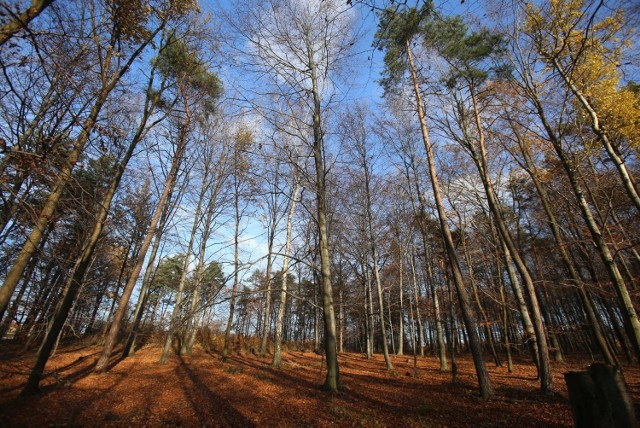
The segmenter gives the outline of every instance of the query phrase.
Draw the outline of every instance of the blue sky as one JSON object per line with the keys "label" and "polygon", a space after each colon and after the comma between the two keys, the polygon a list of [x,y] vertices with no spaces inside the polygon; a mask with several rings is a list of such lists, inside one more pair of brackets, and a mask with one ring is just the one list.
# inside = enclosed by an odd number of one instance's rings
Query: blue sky
{"label": "blue sky", "polygon": [[[375,13],[369,8],[356,4],[355,9],[359,15],[358,23],[361,36],[359,42],[354,48],[354,54],[352,66],[354,74],[345,102],[365,102],[375,110],[377,105],[382,102],[382,89],[377,82],[381,75],[383,64],[383,52],[375,50],[372,46],[377,24]],[[255,266],[249,269],[245,274],[249,274],[254,269],[258,267],[264,268],[265,262],[261,257],[265,254],[267,250],[263,232],[263,226],[254,220],[247,228],[243,237],[243,261],[258,260]],[[471,15],[482,19],[482,9],[481,2],[477,0],[466,0],[462,3],[458,0],[438,2],[436,6],[445,14],[454,13]],[[232,2],[227,0],[200,0],[201,12],[219,15],[220,7],[230,12]],[[214,257],[227,262],[231,260],[232,248],[229,247]],[[223,76],[227,74],[237,76],[237,72],[223,69],[221,71]],[[421,5],[422,0],[413,2],[409,1],[409,5]],[[223,234],[231,239],[233,231]],[[280,260],[276,260],[276,265],[280,265]],[[230,270],[228,264],[225,272]],[[282,235],[279,240],[284,240]],[[227,83],[233,85],[232,81]]]}

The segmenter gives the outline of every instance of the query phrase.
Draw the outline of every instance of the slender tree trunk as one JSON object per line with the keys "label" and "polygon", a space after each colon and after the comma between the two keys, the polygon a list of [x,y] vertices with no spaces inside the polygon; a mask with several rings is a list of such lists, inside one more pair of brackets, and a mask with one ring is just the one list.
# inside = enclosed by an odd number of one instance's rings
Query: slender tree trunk
{"label": "slender tree trunk", "polygon": [[383,353],[386,365],[388,370],[393,370],[393,366],[390,359],[388,347],[388,339],[385,320],[385,311],[382,286],[379,269],[377,241],[374,230],[371,196],[371,187],[370,166],[367,158],[366,141],[359,141],[360,145],[358,148],[361,159],[361,166],[364,177],[363,181],[365,193],[365,203],[366,231],[368,237],[373,265],[372,270],[377,292],[377,300],[379,312],[382,341]]}
{"label": "slender tree trunk", "polygon": [[529,349],[534,363],[538,369],[539,366],[539,356],[538,345],[536,340],[535,330],[530,315],[528,307],[525,300],[524,293],[512,261],[511,253],[499,236],[497,238],[502,249],[505,260],[505,265],[512,289],[518,305],[522,320],[525,337],[525,343]]}
{"label": "slender tree trunk", "polygon": [[419,378],[419,373],[417,369],[417,352],[418,340],[417,342],[415,323],[413,310],[414,304],[411,293],[409,293],[409,308],[411,343],[412,350],[414,363],[414,377]]}
{"label": "slender tree trunk", "polygon": [[138,279],[152,239],[156,232],[156,228],[160,220],[164,207],[169,195],[173,190],[177,177],[179,168],[182,161],[187,141],[186,134],[186,126],[183,126],[178,140],[178,144],[174,153],[170,170],[165,181],[164,189],[159,199],[145,237],[139,252],[132,272],[126,284],[119,302],[119,305],[105,341],[104,347],[94,369],[97,373],[106,371],[112,352],[117,340],[121,324],[124,318],[131,295]]}
{"label": "slender tree trunk", "polygon": [[[186,252],[184,258],[181,274],[178,285],[176,300],[172,313],[169,328],[159,363],[165,365],[168,361],[168,356],[171,346],[174,334],[182,325],[181,315],[184,290],[187,280],[187,276],[197,232],[201,219],[201,213],[204,200],[204,196],[206,192],[206,177],[205,176],[194,215],[193,223]],[[181,336],[181,347],[179,352],[181,355],[186,348],[183,349],[185,338]],[[183,126],[183,130],[188,126],[189,122],[189,113]]]}
{"label": "slender tree trunk", "polygon": [[579,296],[597,345],[604,358],[606,363],[612,365],[617,365],[617,362],[607,343],[601,327],[601,321],[595,311],[589,298],[583,282],[567,250],[567,245],[565,242],[547,194],[538,176],[535,166],[532,162],[528,147],[524,143],[518,134],[516,134],[518,144],[523,155],[524,164],[524,168],[530,176],[548,219],[548,224],[551,231],[564,264],[572,281],[577,287]]}
{"label": "slender tree trunk", "polygon": [[486,339],[489,345],[496,367],[502,367],[502,364],[496,350],[491,329],[491,321],[479,296],[478,290],[478,286],[476,282],[472,259],[468,248],[464,230],[463,229],[462,219],[460,217],[460,222],[459,227],[462,232],[461,235],[461,244],[468,272],[469,280],[475,301],[481,316],[484,327]]}
{"label": "slender tree trunk", "polygon": [[379,311],[380,315],[381,333],[382,337],[383,353],[387,369],[393,371],[394,369],[390,359],[388,347],[388,338],[385,323],[385,319],[383,297],[383,293],[378,264],[377,260],[378,256],[377,251],[372,239],[373,267],[374,279],[376,283]]}
{"label": "slender tree trunk", "polygon": [[33,343],[38,339],[40,335],[37,327],[45,323],[45,321],[51,307],[57,303],[58,293],[58,286],[62,281],[62,273],[58,269],[51,280],[51,272],[47,272],[45,279],[41,281],[41,286],[37,296],[24,324],[20,329],[16,337],[19,341],[24,339],[23,351],[30,350]]}
{"label": "slender tree trunk", "polygon": [[545,392],[551,392],[553,388],[553,380],[549,355],[548,339],[534,284],[528,268],[520,255],[504,220],[499,202],[488,174],[488,162],[483,128],[474,88],[470,87],[474,116],[478,137],[476,142],[477,146],[471,141],[467,141],[466,146],[470,149],[473,160],[478,170],[485,192],[489,208],[494,220],[495,225],[504,244],[508,249],[515,265],[523,281],[531,306],[531,312],[535,337],[538,347],[538,369],[541,385],[541,389]]}
{"label": "slender tree trunk", "polygon": [[320,90],[318,86],[318,77],[312,48],[308,45],[307,49],[312,87],[313,107],[313,154],[315,169],[315,184],[317,219],[319,240],[320,268],[322,291],[322,298],[324,313],[325,341],[325,349],[327,368],[327,373],[324,387],[331,392],[337,392],[340,387],[340,382],[336,343],[336,327],[330,266],[329,239],[327,220],[326,187],[326,168],[324,162],[324,132],[321,119],[321,111]]}
{"label": "slender tree trunk", "polygon": [[269,331],[271,310],[271,282],[273,258],[273,247],[275,238],[276,224],[275,217],[277,213],[272,213],[273,215],[270,228],[269,228],[267,261],[266,272],[265,309],[264,317],[261,335],[261,339],[259,352],[259,356],[263,357],[266,356]]}
{"label": "slender tree trunk", "polygon": [[339,290],[339,327],[338,348],[338,352],[343,354],[344,350],[344,331],[345,327],[344,326],[345,315],[344,306],[345,308],[344,299],[344,291],[342,286]]}
{"label": "slender tree trunk", "polygon": [[[441,371],[448,370],[448,364],[446,354],[446,349],[442,324],[442,317],[438,294],[436,290],[432,266],[430,260],[432,256],[429,246],[429,233],[425,222],[428,217],[426,209],[426,201],[420,183],[417,168],[413,166],[410,172],[409,164],[405,162],[405,176],[410,187],[411,185],[411,175],[415,184],[415,193],[419,202],[417,207],[412,197],[412,202],[414,213],[419,219],[418,224],[421,235],[423,247],[423,252],[427,274],[426,281],[432,295],[436,326],[436,341]],[[424,334],[419,310],[416,306],[416,314],[420,329],[419,333],[420,345],[420,356],[424,356],[424,347],[425,349]],[[419,302],[419,292],[416,279],[414,266],[412,266],[414,283],[414,290],[416,294],[416,301]],[[411,164],[415,165],[415,159],[411,155]],[[415,265],[415,259],[412,261]]]}
{"label": "slender tree trunk", "polygon": [[375,317],[374,312],[372,284],[369,267],[364,262],[362,265],[364,275],[365,293],[365,309],[367,313],[367,317],[368,321],[367,326],[368,327],[367,334],[367,359],[372,359],[375,351]]}
{"label": "slender tree trunk", "polygon": [[104,279],[100,283],[98,287],[97,293],[94,299],[94,304],[93,309],[89,318],[86,329],[86,333],[92,334],[94,331],[95,322],[97,318],[103,299],[107,292],[108,286],[108,280]]}
{"label": "slender tree trunk", "polygon": [[336,337],[336,328],[331,279],[328,236],[327,229],[324,178],[325,173],[323,159],[322,161],[320,152],[313,155],[316,159],[317,185],[318,224],[320,231],[320,246],[321,268],[322,292],[322,298],[324,313],[325,337],[325,348],[327,367],[327,374],[324,387],[331,392],[337,392],[340,387],[339,370],[337,358]]}
{"label": "slender tree trunk", "polygon": [[389,325],[390,330],[389,337],[391,344],[391,352],[395,355],[397,355],[396,350],[394,334],[393,321],[392,313],[391,308],[391,288],[386,294],[387,300],[387,304],[386,306],[388,315]]}
{"label": "slender tree trunk", "polygon": [[[0,317],[2,320],[2,324],[0,324],[0,339],[3,338],[15,319],[17,313],[25,293],[28,288],[29,283],[31,275],[29,273],[25,278],[12,304],[4,318]],[[32,271],[29,268],[28,271]]]}
{"label": "slender tree trunk", "polygon": [[404,259],[404,255],[402,251],[401,252],[398,263],[398,285],[399,289],[398,293],[399,301],[399,309],[398,332],[398,346],[396,355],[400,356],[404,355],[404,312],[403,300],[404,288],[404,269],[403,271],[404,265],[403,263]]}
{"label": "slender tree trunk", "polygon": [[481,396],[485,399],[491,399],[495,395],[487,369],[484,363],[479,335],[475,328],[477,319],[464,283],[459,263],[445,210],[431,144],[429,137],[420,89],[411,51],[411,41],[407,39],[406,44],[409,66],[411,72],[421,130],[426,153],[431,181],[441,228],[442,237],[459,300],[462,313],[478,379]]}
{"label": "slender tree trunk", "polygon": [[583,107],[587,112],[591,120],[591,126],[594,132],[605,148],[606,151],[616,168],[626,191],[629,197],[638,211],[640,213],[640,196],[636,188],[636,184],[623,159],[611,142],[605,129],[601,126],[598,114],[587,98],[574,83],[569,76],[563,69],[557,58],[553,57],[552,64],[563,80],[567,85]]}
{"label": "slender tree trunk", "polygon": [[491,321],[486,311],[483,306],[478,293],[478,287],[472,273],[470,273],[472,291],[474,296],[475,301],[481,314],[484,326],[485,334],[487,340],[495,363],[496,367],[502,367],[501,361],[496,351],[496,350],[491,329]]}
{"label": "slender tree trunk", "polygon": [[280,298],[280,305],[278,309],[275,337],[274,352],[272,363],[272,367],[280,367],[281,363],[282,342],[283,324],[286,310],[287,300],[288,272],[289,260],[289,256],[291,248],[292,232],[293,220],[300,188],[296,177],[287,220],[286,233],[286,240],[285,249],[283,257],[282,278],[282,282]]}
{"label": "slender tree trunk", "polygon": [[314,352],[319,353],[320,351],[320,331],[319,333],[320,325],[320,309],[318,299],[318,289],[320,285],[319,282],[319,275],[315,274],[314,289],[313,322],[313,334]]}
{"label": "slender tree trunk", "polygon": [[[513,372],[513,365],[512,358],[510,341],[509,336],[509,311],[508,304],[506,298],[506,286],[503,280],[500,277],[499,282],[502,314],[503,336],[504,344],[505,348],[505,352],[507,356],[507,364],[508,372],[511,373]],[[501,272],[500,266],[496,271]]]}
{"label": "slender tree trunk", "polygon": [[436,281],[433,272],[432,264],[427,259],[426,264],[428,285],[430,289],[433,301],[436,329],[436,339],[438,356],[440,363],[440,370],[444,371],[448,370],[448,365],[446,351],[446,347],[443,328],[442,311],[440,304],[440,299],[436,285]]}
{"label": "slender tree trunk", "polygon": [[[14,300],[13,304],[7,314],[0,313],[0,319],[4,319],[2,325],[0,328],[0,338],[2,338],[11,324],[20,306],[24,294],[27,288],[31,289],[34,284],[30,284],[33,273],[38,264],[38,259],[32,258],[29,265],[26,269],[22,283],[22,286]],[[48,237],[53,229],[53,225],[50,225],[45,233],[45,234],[39,245],[38,251],[41,252],[44,248]],[[54,268],[52,264],[50,268]]]}
{"label": "slender tree trunk", "polygon": [[578,202],[581,213],[611,281],[622,306],[624,316],[630,327],[629,337],[632,343],[636,357],[640,360],[640,321],[626,285],[597,223],[590,207],[585,197],[584,192],[578,181],[579,172],[564,148],[562,142],[548,122],[542,105],[537,96],[536,90],[530,90],[530,97],[536,108],[539,117],[550,141],[566,174],[574,194]]}
{"label": "slender tree trunk", "polygon": [[597,248],[620,301],[631,330],[630,336],[637,359],[640,359],[640,323],[630,295],[626,285],[611,253],[594,218],[580,186],[577,180],[576,173],[567,158],[567,155],[561,147],[556,146],[556,151],[567,174],[571,185],[578,200],[583,217],[591,234],[593,240]]}
{"label": "slender tree trunk", "polygon": [[454,306],[453,291],[447,273],[443,271],[448,292],[449,308],[449,322],[447,323],[449,326],[449,339],[451,358],[451,375],[452,383],[456,384],[457,378],[457,370],[458,372],[457,359],[456,344],[458,340],[458,332],[455,320],[457,316],[456,317]]}
{"label": "slender tree trunk", "polygon": [[[416,319],[418,326],[417,336],[418,340],[419,350],[419,354],[422,358],[424,355],[424,350],[425,346],[424,339],[424,330],[422,322],[422,319],[419,308],[420,302],[420,296],[416,273],[415,262],[415,253],[411,258],[412,282],[416,313]],[[444,360],[446,366],[446,354]],[[442,366],[442,359],[441,361],[441,368]]]}
{"label": "slender tree trunk", "polygon": [[[141,321],[151,285],[153,272],[153,268],[158,251],[160,247],[161,239],[165,228],[166,222],[169,216],[171,203],[169,201],[165,206],[158,226],[143,280],[139,298],[136,307],[133,318],[133,322],[124,347],[122,357],[126,358],[135,354],[136,341]],[[171,201],[171,192],[167,199]]]}
{"label": "slender tree trunk", "polygon": [[230,337],[235,309],[239,282],[239,270],[240,266],[239,259],[239,244],[240,222],[240,207],[239,203],[240,197],[239,190],[240,192],[240,179],[238,176],[238,162],[237,158],[235,164],[236,172],[234,175],[234,250],[234,277],[229,304],[229,314],[225,330],[224,345],[222,353],[223,359],[229,355],[230,345]]}
{"label": "slender tree trunk", "polygon": [[[182,352],[186,355],[191,355],[196,339],[199,323],[198,319],[199,315],[196,314],[197,308],[200,302],[201,288],[203,273],[205,269],[205,259],[207,247],[207,242],[210,236],[211,230],[211,226],[214,215],[215,205],[215,198],[212,197],[209,203],[204,221],[204,227],[201,239],[198,256],[198,262],[195,270],[194,279],[194,287],[189,314],[189,321],[186,330],[187,331],[184,349]],[[205,313],[201,318],[203,324],[208,317]],[[207,312],[211,308],[207,307]]]}

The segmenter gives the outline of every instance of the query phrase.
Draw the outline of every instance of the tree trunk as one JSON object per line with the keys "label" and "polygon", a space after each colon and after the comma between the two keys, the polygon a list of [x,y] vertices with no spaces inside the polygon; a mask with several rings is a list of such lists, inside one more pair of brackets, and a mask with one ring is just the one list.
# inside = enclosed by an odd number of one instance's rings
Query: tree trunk
{"label": "tree trunk", "polygon": [[372,236],[373,267],[374,277],[376,284],[380,317],[381,331],[382,337],[383,353],[387,369],[393,371],[393,366],[390,359],[388,347],[388,339],[386,330],[382,287],[377,260],[377,250],[373,242],[373,237]]}
{"label": "tree trunk", "polygon": [[565,378],[573,411],[575,427],[591,427],[595,428],[608,427],[623,428],[637,426],[634,406],[622,373],[618,367],[610,366],[603,364],[595,363],[590,366],[588,371],[565,373]]}
{"label": "tree trunk", "polygon": [[530,91],[530,97],[536,108],[539,117],[550,141],[566,174],[580,208],[581,213],[611,281],[622,306],[624,316],[630,327],[629,337],[632,343],[636,357],[640,360],[640,321],[636,312],[630,295],[626,285],[597,223],[578,180],[579,172],[571,160],[562,143],[547,120],[543,107],[534,90]]}
{"label": "tree trunk", "polygon": [[300,186],[296,177],[287,220],[285,252],[283,256],[282,279],[282,284],[280,298],[280,305],[278,309],[275,337],[274,352],[272,363],[272,367],[280,367],[281,362],[283,323],[286,310],[288,274],[289,256],[291,247],[293,219],[295,212]]}
{"label": "tree trunk", "polygon": [[416,71],[414,66],[410,40],[406,39],[406,44],[409,66],[412,77],[418,115],[429,168],[429,172],[441,229],[442,237],[459,300],[477,375],[481,396],[485,399],[490,399],[495,395],[482,354],[482,348],[478,333],[475,327],[477,319],[464,283],[459,263],[445,210],[430,140]]}
{"label": "tree trunk", "polygon": [[318,78],[312,47],[307,45],[311,85],[312,83],[313,111],[313,154],[315,169],[315,184],[317,219],[319,240],[320,268],[322,291],[322,298],[324,314],[325,340],[325,349],[327,368],[327,373],[324,387],[331,392],[337,392],[340,387],[340,382],[336,343],[336,327],[330,266],[329,239],[327,220],[326,187],[326,177],[327,173],[324,162],[324,131],[322,126],[321,113],[320,90],[318,86]]}
{"label": "tree trunk", "polygon": [[[30,264],[27,268],[22,281],[22,286],[14,300],[13,304],[7,314],[0,313],[0,317],[3,321],[0,327],[0,339],[3,337],[10,326],[20,306],[24,294],[27,288],[31,291],[33,285],[30,284],[33,273],[38,264],[38,260],[32,257]],[[40,243],[38,251],[42,252],[46,244],[47,238],[54,228],[50,225]],[[51,269],[54,267],[50,264]]]}
{"label": "tree trunk", "polygon": [[367,314],[367,318],[368,322],[366,323],[367,329],[367,359],[372,359],[375,349],[375,319],[373,307],[373,298],[372,283],[368,266],[364,263],[362,263],[362,267],[364,275],[365,295],[365,310]]}
{"label": "tree trunk", "polygon": [[567,250],[567,245],[564,240],[547,194],[538,176],[536,168],[531,159],[528,147],[524,143],[516,131],[517,142],[523,155],[524,164],[523,167],[531,178],[545,213],[547,215],[549,227],[556,242],[558,250],[571,279],[578,289],[579,296],[597,345],[607,364],[613,365],[617,365],[615,357],[611,351],[601,328],[601,323],[588,295],[581,277],[575,267]]}
{"label": "tree trunk", "polygon": [[[501,299],[502,311],[503,339],[504,340],[505,352],[507,356],[507,364],[508,372],[511,373],[513,372],[513,365],[511,352],[511,348],[509,336],[509,310],[506,298],[506,287],[503,280],[500,277],[499,281],[500,295]],[[501,272],[500,267],[496,271]]]}
{"label": "tree trunk", "polygon": [[[201,189],[197,204],[192,227],[185,255],[177,292],[176,302],[173,309],[165,343],[161,357],[159,361],[160,364],[166,364],[168,360],[168,355],[172,342],[174,333],[181,327],[182,322],[180,319],[181,307],[184,293],[184,289],[187,281],[187,275],[194,246],[197,232],[199,226],[203,202],[206,191],[205,180],[203,180],[203,185]],[[183,126],[183,133],[182,138],[186,138],[184,129],[185,130],[189,123],[189,113],[187,113],[187,118]],[[184,336],[183,338],[180,351],[181,355],[183,351],[182,346],[184,343]]]}
{"label": "tree trunk", "polygon": [[[127,336],[127,340],[123,350],[122,357],[126,358],[133,355],[135,351],[137,335],[140,325],[147,299],[149,295],[149,289],[151,285],[154,263],[160,246],[161,240],[169,214],[171,202],[165,204],[159,224],[149,258],[143,279],[142,286],[134,314],[131,328]],[[171,201],[171,194],[168,195],[168,201]]]}
{"label": "tree trunk", "polygon": [[[239,270],[240,266],[239,259],[240,208],[239,203],[240,196],[239,191],[239,179],[237,171],[234,175],[234,211],[235,215],[234,218],[234,276],[229,305],[229,314],[225,330],[224,345],[222,353],[223,359],[229,355],[231,338],[230,336],[235,309],[239,282]],[[238,162],[235,162],[237,170]]]}
{"label": "tree trunk", "polygon": [[399,309],[398,332],[398,346],[396,355],[400,356],[404,355],[404,307],[403,303],[404,285],[404,272],[403,267],[404,255],[402,250],[399,257],[398,266],[398,285],[399,289],[398,293],[399,301]]}
{"label": "tree trunk", "polygon": [[471,150],[473,160],[478,170],[485,192],[489,208],[493,217],[495,226],[504,244],[508,249],[515,265],[523,281],[531,306],[531,312],[535,337],[538,347],[538,369],[541,385],[541,389],[545,392],[551,392],[553,388],[553,380],[549,358],[549,351],[547,335],[534,284],[527,266],[520,255],[509,230],[503,217],[501,207],[488,174],[488,162],[485,143],[484,132],[474,89],[470,87],[471,97],[473,104],[473,110],[476,127],[478,133],[477,146],[471,141],[467,141],[467,147]]}
{"label": "tree trunk", "polygon": [[597,113],[591,104],[580,90],[575,85],[567,73],[564,71],[557,58],[554,57],[552,61],[553,66],[578,100],[579,102],[587,112],[591,120],[591,125],[594,132],[605,147],[607,153],[614,164],[619,174],[620,178],[629,197],[640,214],[640,196],[637,191],[635,182],[628,169],[625,162],[611,142],[606,131],[600,124],[599,118]]}
{"label": "tree trunk", "polygon": [[97,373],[106,371],[112,352],[117,340],[120,327],[125,315],[128,303],[141,271],[150,245],[169,195],[173,190],[177,177],[179,167],[182,161],[187,140],[186,135],[186,126],[183,126],[179,138],[175,153],[174,153],[170,170],[165,181],[164,189],[159,199],[145,237],[139,252],[132,272],[126,284],[119,302],[119,305],[105,341],[104,347],[94,369]]}
{"label": "tree trunk", "polygon": [[440,306],[440,301],[432,266],[428,259],[426,260],[427,274],[427,279],[432,295],[434,312],[436,327],[436,339],[438,356],[440,363],[440,370],[444,371],[448,370],[448,366],[444,336],[442,316],[442,310]]}
{"label": "tree trunk", "polygon": [[266,272],[265,308],[264,319],[262,328],[260,345],[259,356],[264,357],[267,351],[267,345],[269,332],[271,309],[271,281],[273,257],[273,250],[276,228],[276,222],[274,217],[278,214],[274,212],[273,215],[271,225],[269,228],[267,261]]}
{"label": "tree trunk", "polygon": [[[43,12],[46,8],[52,4],[55,0],[32,0],[31,5],[19,15],[15,15],[0,27],[0,46],[1,46],[17,33],[24,28],[35,18]],[[10,6],[2,6],[7,8]]]}
{"label": "tree trunk", "polygon": [[[417,334],[419,349],[419,354],[422,358],[424,355],[424,350],[425,346],[424,339],[424,330],[421,316],[419,308],[420,300],[420,296],[416,273],[415,262],[415,253],[411,259],[412,280],[414,300],[415,304],[416,314],[416,319],[418,326],[417,330]],[[446,353],[444,360],[446,366]],[[442,359],[441,362],[441,368],[442,366]]]}

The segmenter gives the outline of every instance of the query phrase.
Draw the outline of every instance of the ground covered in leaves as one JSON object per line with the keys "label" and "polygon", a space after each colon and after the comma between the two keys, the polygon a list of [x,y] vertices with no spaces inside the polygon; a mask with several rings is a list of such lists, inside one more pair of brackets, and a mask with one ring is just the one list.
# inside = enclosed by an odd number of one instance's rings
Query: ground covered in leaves
{"label": "ground covered in leaves", "polygon": [[[122,360],[114,359],[109,372],[94,374],[91,370],[101,350],[96,346],[62,348],[49,362],[40,395],[29,397],[18,396],[33,363],[33,356],[17,356],[0,344],[0,426],[14,427],[75,426],[169,426],[297,427],[360,426],[366,427],[429,426],[572,426],[572,418],[563,377],[564,372],[583,369],[590,361],[573,361],[554,364],[555,396],[541,395],[533,365],[519,360],[511,374],[505,368],[489,364],[489,371],[497,393],[496,399],[487,402],[479,398],[471,358],[459,357],[457,382],[453,385],[450,372],[441,372],[436,357],[417,358],[417,377],[412,356],[394,357],[395,374],[387,371],[381,355],[370,361],[360,354],[341,354],[339,360],[343,391],[333,396],[321,390],[326,367],[321,356],[314,353],[288,352],[284,354],[282,368],[270,368],[270,357],[260,358],[252,354],[234,355],[223,361],[218,354],[196,349],[191,357],[172,356],[168,365],[157,364],[162,350],[156,345],[146,345],[132,357]],[[624,367],[625,377],[635,403],[640,402],[640,370],[636,367]]]}

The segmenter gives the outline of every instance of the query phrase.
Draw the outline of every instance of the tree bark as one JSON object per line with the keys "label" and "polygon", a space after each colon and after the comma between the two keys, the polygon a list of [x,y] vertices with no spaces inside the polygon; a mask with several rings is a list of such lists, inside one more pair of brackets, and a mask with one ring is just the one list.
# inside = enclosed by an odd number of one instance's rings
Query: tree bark
{"label": "tree bark", "polygon": [[[29,23],[44,11],[48,7],[56,0],[32,0],[31,4],[28,8],[18,15],[11,14],[12,16],[10,20],[0,27],[0,47],[4,44],[17,33],[24,28],[26,28]],[[8,5],[5,9],[9,9]]]}

